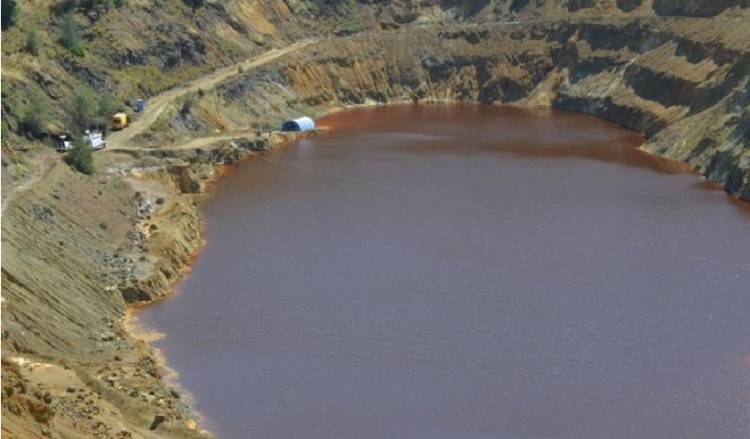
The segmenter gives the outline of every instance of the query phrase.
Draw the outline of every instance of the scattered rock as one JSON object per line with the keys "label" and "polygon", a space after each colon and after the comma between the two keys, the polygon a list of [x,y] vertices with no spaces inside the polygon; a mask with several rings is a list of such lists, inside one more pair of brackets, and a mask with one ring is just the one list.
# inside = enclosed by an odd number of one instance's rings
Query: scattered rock
{"label": "scattered rock", "polygon": [[165,421],[165,416],[162,414],[157,414],[152,422],[150,428],[150,430],[155,430],[159,425]]}
{"label": "scattered rock", "polygon": [[100,339],[103,341],[112,341],[116,340],[117,336],[113,333],[109,331],[107,331],[100,334]]}

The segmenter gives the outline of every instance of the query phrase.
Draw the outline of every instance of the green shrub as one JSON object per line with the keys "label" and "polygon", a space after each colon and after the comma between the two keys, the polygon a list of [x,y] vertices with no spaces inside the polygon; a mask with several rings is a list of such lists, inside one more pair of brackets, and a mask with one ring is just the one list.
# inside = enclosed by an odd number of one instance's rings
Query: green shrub
{"label": "green shrub", "polygon": [[21,127],[27,132],[38,138],[43,134],[44,126],[48,116],[47,109],[42,97],[37,93],[32,93],[30,99],[30,103],[26,108],[21,119]]}
{"label": "green shrub", "polygon": [[193,12],[194,12],[204,4],[204,0],[183,0],[184,3],[191,8]]}
{"label": "green shrub", "polygon": [[66,163],[73,167],[79,172],[89,175],[94,174],[94,168],[92,150],[90,146],[79,136],[75,136],[73,139],[73,147],[66,153],[65,158]]}
{"label": "green shrub", "polygon": [[38,56],[41,45],[40,39],[38,34],[35,29],[31,29],[27,34],[25,48],[27,52],[34,56]]}
{"label": "green shrub", "polygon": [[267,44],[267,41],[263,34],[256,34],[252,36],[252,41],[257,45],[263,47]]}
{"label": "green shrub", "polygon": [[75,90],[69,103],[67,112],[70,118],[70,125],[76,132],[80,133],[90,128],[92,124],[96,122],[96,116],[99,110],[99,106],[92,93],[88,88],[80,88]]}
{"label": "green shrub", "polygon": [[352,34],[362,31],[362,26],[358,19],[354,18],[350,18],[342,22],[337,25],[335,31],[342,34]]}
{"label": "green shrub", "polygon": [[192,97],[186,97],[183,101],[182,106],[180,112],[182,116],[185,116],[190,113],[191,110],[193,105],[194,101]]}
{"label": "green shrub", "polygon": [[78,57],[85,57],[85,48],[81,42],[78,42],[71,48],[70,49],[73,54]]}
{"label": "green shrub", "polygon": [[110,119],[117,111],[117,105],[114,98],[112,94],[108,92],[102,92],[99,96],[97,100],[97,124],[101,125],[106,127]]}
{"label": "green shrub", "polygon": [[345,17],[334,24],[334,32],[341,34],[351,34],[359,32],[364,28],[357,13],[357,4],[356,0],[347,0],[345,4]]}
{"label": "green shrub", "polygon": [[59,24],[58,35],[58,40],[66,49],[73,51],[75,47],[79,51],[83,49],[81,39],[81,32],[73,14],[71,13],[67,13],[63,15]]}

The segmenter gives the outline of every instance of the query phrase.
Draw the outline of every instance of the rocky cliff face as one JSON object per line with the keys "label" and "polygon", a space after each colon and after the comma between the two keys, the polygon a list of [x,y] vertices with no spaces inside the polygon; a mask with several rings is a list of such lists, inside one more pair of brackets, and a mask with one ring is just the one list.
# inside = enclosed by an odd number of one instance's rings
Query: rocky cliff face
{"label": "rocky cliff face", "polygon": [[686,162],[741,197],[750,200],[750,144],[748,140],[748,96],[750,92],[750,30],[741,26],[750,19],[748,12],[712,19],[654,18],[591,20],[576,19],[526,24],[445,25],[441,27],[380,34],[364,34],[346,39],[327,40],[270,68],[248,74],[221,85],[216,91],[200,99],[193,115],[175,114],[166,123],[175,139],[189,131],[199,136],[217,130],[241,130],[263,125],[300,112],[319,112],[340,106],[407,101],[447,100],[517,105],[546,106],[596,115],[644,133],[650,138],[644,149]]}

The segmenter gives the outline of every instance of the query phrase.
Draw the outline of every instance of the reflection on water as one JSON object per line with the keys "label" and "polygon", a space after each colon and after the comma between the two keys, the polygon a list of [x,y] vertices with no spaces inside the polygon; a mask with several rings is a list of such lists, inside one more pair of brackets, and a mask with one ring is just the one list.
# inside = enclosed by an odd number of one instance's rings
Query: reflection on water
{"label": "reflection on water", "polygon": [[331,129],[325,134],[245,162],[219,183],[214,198],[205,205],[208,243],[176,297],[142,312],[141,322],[168,335],[158,343],[207,418],[206,426],[222,438],[746,438],[750,436],[750,318],[750,227],[746,204],[733,205],[722,191],[695,190],[701,178],[681,171],[681,167],[636,150],[642,137],[596,119],[567,113],[465,105],[378,107],[337,113],[318,121]]}

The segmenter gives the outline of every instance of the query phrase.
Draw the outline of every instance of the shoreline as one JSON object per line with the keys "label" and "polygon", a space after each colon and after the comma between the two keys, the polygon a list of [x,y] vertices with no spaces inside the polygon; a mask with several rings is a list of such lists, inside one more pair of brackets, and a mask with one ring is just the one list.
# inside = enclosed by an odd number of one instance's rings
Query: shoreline
{"label": "shoreline", "polygon": [[[152,292],[154,296],[144,300],[139,300],[127,303],[121,321],[124,332],[135,341],[145,343],[156,366],[163,374],[159,379],[172,388],[180,395],[180,400],[188,406],[189,418],[186,422],[188,428],[210,437],[214,437],[211,431],[205,428],[203,415],[194,406],[196,399],[194,395],[180,384],[178,371],[170,366],[162,350],[152,344],[165,338],[166,334],[143,326],[138,319],[138,314],[142,309],[155,304],[165,302],[176,294],[178,285],[192,269],[193,264],[200,254],[205,245],[205,221],[200,211],[200,207],[206,200],[210,198],[216,184],[224,177],[232,172],[234,167],[257,156],[257,151],[246,151],[231,163],[212,163],[213,172],[209,178],[205,180],[205,186],[195,201],[195,215],[190,215],[193,226],[198,225],[200,239],[197,245],[191,249],[188,262],[176,269],[177,275],[162,291]],[[310,134],[285,134],[281,139],[272,136],[267,149],[272,150],[289,146],[299,139]],[[136,227],[141,228],[147,228],[151,220],[141,220]],[[174,193],[172,197],[179,197],[186,194]],[[169,173],[168,169],[162,169],[159,173]]]}

